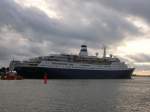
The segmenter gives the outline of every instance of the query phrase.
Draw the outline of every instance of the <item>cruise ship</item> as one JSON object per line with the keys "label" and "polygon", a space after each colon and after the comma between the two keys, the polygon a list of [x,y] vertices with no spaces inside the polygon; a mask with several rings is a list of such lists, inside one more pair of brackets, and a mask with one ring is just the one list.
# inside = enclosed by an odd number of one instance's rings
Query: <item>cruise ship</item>
{"label": "cruise ship", "polygon": [[47,56],[43,56],[34,58],[24,61],[14,61],[14,60],[10,62],[10,67],[9,67],[11,71],[15,71],[24,78],[27,79],[42,79],[46,73],[49,79],[102,79],[127,79],[131,78],[134,68],[129,67],[125,62],[120,61],[120,59],[112,55],[108,56],[106,56],[106,47],[104,47],[103,54],[102,58],[98,56],[98,53],[96,53],[96,56],[88,56],[88,52],[87,45],[81,45],[81,47],[80,51],[78,55],[66,54],[55,54]]}

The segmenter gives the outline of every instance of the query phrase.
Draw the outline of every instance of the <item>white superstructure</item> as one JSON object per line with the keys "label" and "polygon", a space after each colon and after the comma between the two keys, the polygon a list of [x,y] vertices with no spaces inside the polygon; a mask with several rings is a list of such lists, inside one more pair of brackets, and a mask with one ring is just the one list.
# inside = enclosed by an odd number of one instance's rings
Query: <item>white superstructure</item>
{"label": "white superstructure", "polygon": [[94,70],[126,70],[128,69],[127,65],[123,63],[119,63],[113,62],[109,65],[101,65],[95,64],[97,65],[89,64],[82,64],[78,63],[66,62],[49,61],[43,61],[37,66],[42,67],[53,68],[68,69],[79,69]]}
{"label": "white superstructure", "polygon": [[36,67],[34,66],[41,67],[53,68],[68,69],[75,69],[98,70],[127,70],[128,68],[127,64],[124,64],[126,63],[120,61],[118,58],[114,57],[111,55],[110,57],[106,57],[106,47],[104,47],[104,53],[102,58],[98,58],[97,56],[88,56],[87,47],[86,45],[82,45],[81,48],[79,55],[74,55],[62,54],[58,54],[47,56],[34,58],[27,61],[17,61],[11,62],[10,67],[12,70],[16,67],[14,66],[25,66]]}

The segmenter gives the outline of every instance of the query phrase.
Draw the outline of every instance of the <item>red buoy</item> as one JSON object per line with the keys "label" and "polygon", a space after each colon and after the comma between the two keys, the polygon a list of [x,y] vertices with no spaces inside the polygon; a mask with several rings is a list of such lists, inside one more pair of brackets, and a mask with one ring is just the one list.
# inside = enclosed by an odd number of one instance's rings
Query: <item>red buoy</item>
{"label": "red buoy", "polygon": [[44,84],[47,84],[48,76],[46,73],[44,76]]}

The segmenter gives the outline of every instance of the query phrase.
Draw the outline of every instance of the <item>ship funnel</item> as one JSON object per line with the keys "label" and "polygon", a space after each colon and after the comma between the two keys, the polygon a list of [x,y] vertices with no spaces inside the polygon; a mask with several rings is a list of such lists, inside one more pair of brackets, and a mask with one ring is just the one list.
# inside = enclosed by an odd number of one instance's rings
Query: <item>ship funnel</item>
{"label": "ship funnel", "polygon": [[81,45],[81,47],[80,51],[79,56],[84,56],[82,57],[88,56],[87,47],[86,45]]}

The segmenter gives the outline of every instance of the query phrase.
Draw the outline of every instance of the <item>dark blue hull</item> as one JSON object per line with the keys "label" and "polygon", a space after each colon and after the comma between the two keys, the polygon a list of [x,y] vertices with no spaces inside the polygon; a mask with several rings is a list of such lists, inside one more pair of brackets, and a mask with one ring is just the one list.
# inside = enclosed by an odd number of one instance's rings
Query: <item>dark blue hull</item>
{"label": "dark blue hull", "polygon": [[24,78],[31,79],[42,79],[44,76],[46,72],[48,74],[48,78],[51,79],[127,79],[131,78],[131,76],[134,70],[133,68],[126,70],[88,70],[72,69],[65,69],[53,68],[49,68],[33,67],[16,67],[15,69],[19,75],[23,76]]}

